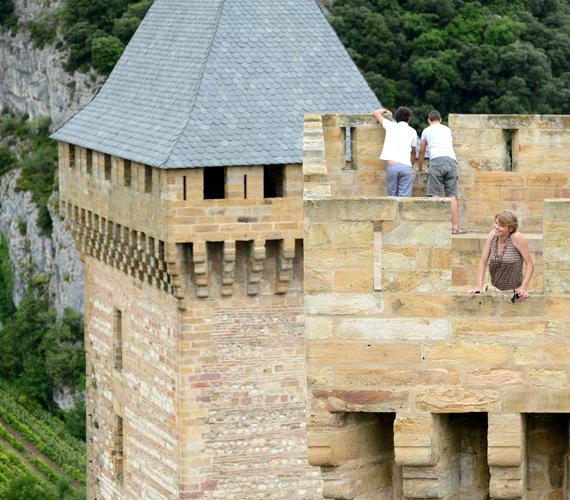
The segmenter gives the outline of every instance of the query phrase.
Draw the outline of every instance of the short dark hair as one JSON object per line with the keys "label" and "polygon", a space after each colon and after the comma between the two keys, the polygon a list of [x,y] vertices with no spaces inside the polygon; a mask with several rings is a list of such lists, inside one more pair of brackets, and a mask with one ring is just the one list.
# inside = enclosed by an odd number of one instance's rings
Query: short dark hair
{"label": "short dark hair", "polygon": [[433,121],[442,121],[442,118],[440,112],[436,110],[431,110],[428,116],[428,120]]}
{"label": "short dark hair", "polygon": [[400,121],[408,122],[410,121],[412,114],[412,110],[409,108],[405,106],[401,106],[396,109],[395,116],[396,122],[402,122]]}

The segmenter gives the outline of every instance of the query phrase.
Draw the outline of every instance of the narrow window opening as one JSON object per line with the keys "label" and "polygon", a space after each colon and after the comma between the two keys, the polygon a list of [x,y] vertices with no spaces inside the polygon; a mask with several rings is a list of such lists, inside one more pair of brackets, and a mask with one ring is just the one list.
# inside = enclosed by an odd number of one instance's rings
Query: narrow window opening
{"label": "narrow window opening", "polygon": [[105,180],[111,180],[112,164],[112,159],[110,155],[106,154],[104,156],[104,176]]}
{"label": "narrow window opening", "polygon": [[144,179],[145,193],[151,193],[152,191],[152,167],[148,166],[145,166],[144,173]]}
{"label": "narrow window opening", "polygon": [[283,197],[284,187],[284,165],[272,165],[270,166],[264,166],[264,198],[272,198]]}
{"label": "narrow window opening", "polygon": [[86,153],[86,170],[89,175],[93,174],[92,173],[93,161],[93,151],[87,148]]}
{"label": "narrow window opening", "polygon": [[113,326],[114,340],[113,344],[114,360],[114,368],[118,370],[122,370],[123,366],[123,359],[122,330],[122,311],[114,307],[113,320]]}
{"label": "narrow window opening", "polygon": [[373,287],[374,291],[382,291],[382,227],[381,223],[374,224],[373,255]]}
{"label": "narrow window opening", "polygon": [[204,199],[224,199],[225,197],[226,172],[224,167],[209,167],[203,169],[204,181]]}
{"label": "narrow window opening", "polygon": [[76,165],[76,149],[74,145],[70,144],[69,145],[69,164],[70,168],[74,168]]}
{"label": "narrow window opening", "polygon": [[244,199],[247,199],[247,175],[244,175]]}
{"label": "narrow window opening", "polygon": [[115,427],[113,435],[113,455],[115,478],[117,481],[122,482],[124,475],[124,466],[123,423],[123,419],[120,415],[115,415]]}
{"label": "narrow window opening", "polygon": [[186,201],[187,199],[187,177],[185,176],[184,175],[182,179],[183,195],[183,200]]}
{"label": "narrow window opening", "polygon": [[129,160],[124,160],[124,186],[126,187],[130,187],[131,185],[131,161]]}
{"label": "narrow window opening", "polygon": [[518,154],[518,139],[517,135],[518,131],[517,129],[504,129],[503,133],[505,141],[506,150],[505,171],[515,171],[517,166]]}
{"label": "narrow window opening", "polygon": [[351,127],[346,127],[345,130],[345,161],[347,162],[351,162],[352,160],[352,132],[353,128]]}

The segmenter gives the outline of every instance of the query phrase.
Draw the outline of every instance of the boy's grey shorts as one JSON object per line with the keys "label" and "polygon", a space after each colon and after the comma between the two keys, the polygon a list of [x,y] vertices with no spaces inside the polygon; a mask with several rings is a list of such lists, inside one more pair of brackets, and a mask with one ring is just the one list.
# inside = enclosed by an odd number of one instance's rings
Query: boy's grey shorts
{"label": "boy's grey shorts", "polygon": [[450,197],[457,197],[457,183],[458,179],[457,170],[457,162],[453,158],[447,157],[438,157],[436,158],[430,159],[428,172],[427,189],[427,196],[441,196],[443,187],[445,191],[445,196]]}

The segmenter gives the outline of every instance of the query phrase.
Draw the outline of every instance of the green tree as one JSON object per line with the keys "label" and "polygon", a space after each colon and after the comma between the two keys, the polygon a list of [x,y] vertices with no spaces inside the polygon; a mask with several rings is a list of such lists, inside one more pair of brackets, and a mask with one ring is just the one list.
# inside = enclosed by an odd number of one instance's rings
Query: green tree
{"label": "green tree", "polygon": [[16,158],[12,151],[11,151],[9,147],[0,144],[0,175],[1,175],[10,170],[15,166],[16,162]]}
{"label": "green tree", "polygon": [[372,88],[386,107],[410,105],[415,113],[413,125],[424,126],[426,113],[434,106],[446,115],[449,111],[471,113],[563,113],[570,107],[566,82],[570,73],[570,2],[556,0],[372,0],[337,0],[332,7],[331,23]]}
{"label": "green tree", "polygon": [[123,43],[115,36],[105,36],[103,37],[94,38],[91,43],[91,55],[93,67],[98,71],[104,74],[109,74],[120,57],[124,49]]}
{"label": "green tree", "polygon": [[41,356],[42,342],[45,333],[55,321],[55,312],[49,308],[47,282],[46,277],[40,276],[32,281],[15,313],[6,320],[0,332],[0,343],[3,347],[0,351],[0,376],[8,380],[12,380],[22,393],[32,400],[36,401],[46,407],[52,406],[52,384]]}
{"label": "green tree", "polygon": [[2,322],[13,313],[15,309],[12,297],[13,275],[9,255],[8,243],[5,236],[0,232],[0,322]]}

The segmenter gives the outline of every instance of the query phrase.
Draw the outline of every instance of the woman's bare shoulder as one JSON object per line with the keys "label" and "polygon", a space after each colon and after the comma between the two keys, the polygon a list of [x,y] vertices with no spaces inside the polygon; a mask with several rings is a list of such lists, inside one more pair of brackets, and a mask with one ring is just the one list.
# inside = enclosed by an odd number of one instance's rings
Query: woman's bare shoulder
{"label": "woman's bare shoulder", "polygon": [[510,234],[513,241],[513,242],[517,243],[518,242],[525,242],[526,240],[526,239],[522,233],[518,231],[516,231]]}

